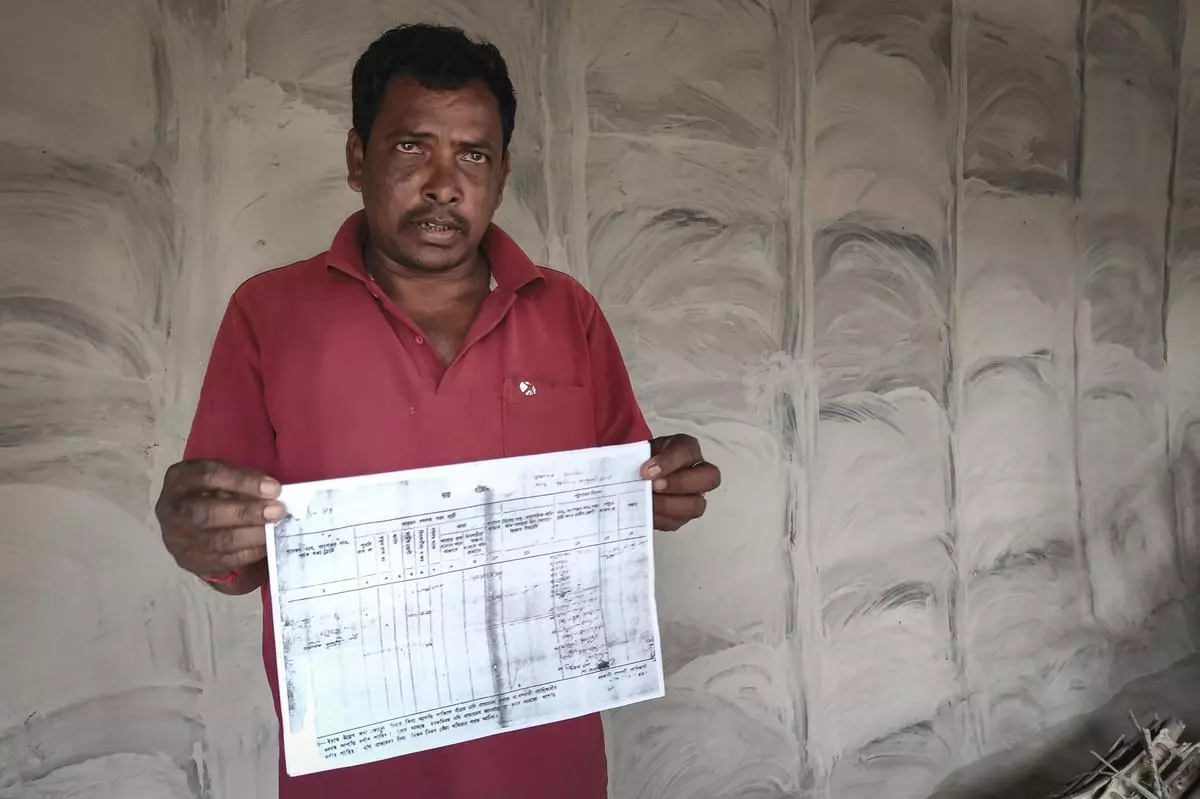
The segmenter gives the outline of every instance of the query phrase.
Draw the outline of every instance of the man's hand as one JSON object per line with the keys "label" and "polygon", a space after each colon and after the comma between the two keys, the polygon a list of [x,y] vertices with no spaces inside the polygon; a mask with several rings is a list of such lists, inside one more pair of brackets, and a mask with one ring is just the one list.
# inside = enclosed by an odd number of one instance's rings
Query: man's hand
{"label": "man's hand", "polygon": [[662,531],[676,531],[690,521],[703,515],[706,508],[705,494],[719,487],[721,480],[720,470],[715,466],[704,461],[698,441],[690,435],[678,434],[651,440],[652,458],[642,467],[643,478],[652,480],[654,521],[655,529]]}
{"label": "man's hand", "polygon": [[[215,461],[183,461],[169,468],[155,509],[166,547],[180,567],[201,577],[223,577],[233,570],[248,567],[260,577],[266,573],[261,564],[266,555],[265,524],[282,519],[286,512],[282,504],[275,500],[281,490],[278,482],[264,474]],[[258,586],[248,585],[229,589],[226,593],[243,593]],[[261,585],[261,578],[253,581]]]}

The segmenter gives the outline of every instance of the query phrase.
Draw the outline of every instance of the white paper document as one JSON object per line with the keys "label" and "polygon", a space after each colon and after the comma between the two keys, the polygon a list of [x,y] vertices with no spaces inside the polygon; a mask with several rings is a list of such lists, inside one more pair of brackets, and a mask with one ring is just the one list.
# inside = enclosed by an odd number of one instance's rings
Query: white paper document
{"label": "white paper document", "polygon": [[638,472],[651,453],[644,443],[284,486],[282,497],[290,515],[269,529],[268,556],[286,768],[292,776],[371,762],[498,733],[576,717],[664,695],[653,566],[651,488]]}

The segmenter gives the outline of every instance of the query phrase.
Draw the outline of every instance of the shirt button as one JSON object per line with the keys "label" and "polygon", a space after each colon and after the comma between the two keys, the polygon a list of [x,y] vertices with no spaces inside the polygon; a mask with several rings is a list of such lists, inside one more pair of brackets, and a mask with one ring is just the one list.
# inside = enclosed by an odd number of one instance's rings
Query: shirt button
{"label": "shirt button", "polygon": [[417,345],[423,345],[424,341],[423,337],[419,336],[416,336],[414,340]]}

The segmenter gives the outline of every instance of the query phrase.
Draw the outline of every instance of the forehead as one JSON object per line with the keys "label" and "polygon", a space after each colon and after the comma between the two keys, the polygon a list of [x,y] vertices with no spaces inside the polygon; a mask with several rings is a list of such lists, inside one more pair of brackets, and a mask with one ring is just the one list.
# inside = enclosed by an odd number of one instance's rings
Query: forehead
{"label": "forehead", "polygon": [[457,89],[428,89],[409,76],[391,78],[385,90],[375,124],[433,132],[442,129],[453,129],[464,132],[471,131],[475,137],[492,136],[498,139],[502,136],[499,107],[496,99],[483,81],[475,81]]}

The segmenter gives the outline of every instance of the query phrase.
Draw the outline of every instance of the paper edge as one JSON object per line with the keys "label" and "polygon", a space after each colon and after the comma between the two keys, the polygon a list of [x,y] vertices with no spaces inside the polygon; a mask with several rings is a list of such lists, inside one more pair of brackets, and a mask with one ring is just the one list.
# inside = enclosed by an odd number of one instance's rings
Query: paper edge
{"label": "paper edge", "polygon": [[[271,600],[275,661],[279,690],[278,720],[280,727],[279,753],[288,777],[299,777],[377,763],[518,731],[606,713],[639,703],[664,698],[666,693],[657,598],[657,583],[652,481],[642,479],[644,496],[649,513],[647,542],[648,552],[648,590],[654,636],[657,690],[642,696],[618,701],[600,708],[580,713],[572,713],[524,723],[464,739],[382,758],[354,760],[337,765],[324,767],[318,752],[303,755],[304,765],[294,769],[288,757],[288,742],[298,741],[289,730],[290,713],[286,713],[287,701],[286,669],[283,656],[282,623],[278,593],[277,531],[283,520],[267,525],[271,543],[268,547],[268,590]],[[367,485],[397,481],[402,475],[407,480],[436,478],[438,473],[472,464],[505,465],[516,466],[522,462],[553,457],[593,454],[599,459],[611,453],[636,450],[645,462],[651,455],[649,440],[640,440],[625,444],[591,447],[440,465],[436,466],[284,484],[283,489],[295,488],[307,491],[334,488],[349,484]]]}
{"label": "paper edge", "polygon": [[277,719],[280,731],[279,748],[279,756],[283,761],[286,773],[291,777],[314,772],[310,771],[293,771],[289,758],[287,742],[291,740],[289,702],[282,632],[282,620],[278,588],[278,564],[277,560],[278,528],[282,522],[270,523],[268,531],[269,539],[267,550],[268,572],[268,583],[266,587],[271,604],[272,630],[275,647],[274,667],[277,676],[278,698]]}
{"label": "paper edge", "polygon": [[[582,448],[533,454],[446,464],[435,466],[308,481],[286,483],[281,487],[309,490],[316,490],[341,487],[346,484],[371,484],[396,481],[402,477],[409,480],[435,478],[440,472],[478,464],[518,466],[520,463],[550,457],[561,457],[594,453],[599,457],[624,450],[640,450],[645,453],[644,461],[650,458],[649,441],[638,441],[625,444]],[[271,523],[273,527],[279,523]]]}

